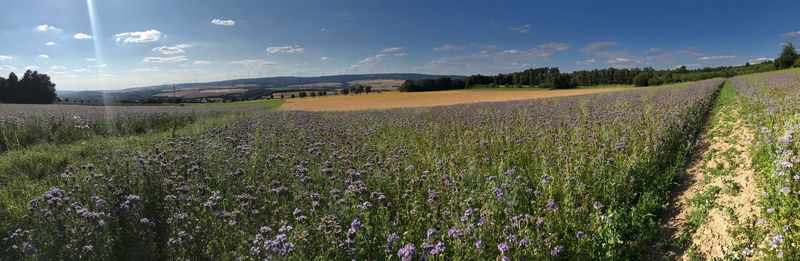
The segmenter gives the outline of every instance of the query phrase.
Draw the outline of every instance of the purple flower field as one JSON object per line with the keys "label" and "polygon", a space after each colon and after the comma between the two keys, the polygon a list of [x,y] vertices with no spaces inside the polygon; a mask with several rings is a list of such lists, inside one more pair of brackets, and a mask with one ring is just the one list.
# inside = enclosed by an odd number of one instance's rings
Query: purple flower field
{"label": "purple flower field", "polygon": [[774,73],[737,77],[731,80],[746,99],[745,108],[748,114],[748,120],[755,132],[754,148],[756,153],[752,163],[758,172],[758,185],[763,191],[761,202],[763,220],[759,221],[757,232],[759,236],[753,239],[755,245],[764,250],[770,258],[793,257],[800,255],[796,245],[800,240],[800,166],[800,158],[797,153],[800,148],[800,138],[796,135],[800,129],[800,74],[785,71]]}
{"label": "purple flower field", "polygon": [[[636,259],[653,242],[659,213],[667,201],[674,178],[682,172],[693,141],[712,106],[723,79],[715,79],[682,85],[625,91],[614,93],[525,101],[357,112],[257,112],[231,125],[204,128],[199,134],[165,139],[144,149],[115,149],[94,160],[71,164],[64,170],[38,181],[47,186],[28,202],[18,202],[28,210],[6,219],[7,239],[0,244],[10,259],[74,259],[351,260],[448,260],[452,259],[511,260],[572,259]],[[137,108],[113,114],[113,118],[157,117],[164,111]],[[43,122],[69,114],[44,110],[30,113]],[[4,122],[30,120],[24,109],[17,107],[18,113],[0,118]],[[102,111],[86,111],[87,119],[106,118]],[[199,117],[200,112],[190,112],[187,117]],[[105,123],[89,120],[88,126]],[[788,233],[779,242],[789,242]]]}

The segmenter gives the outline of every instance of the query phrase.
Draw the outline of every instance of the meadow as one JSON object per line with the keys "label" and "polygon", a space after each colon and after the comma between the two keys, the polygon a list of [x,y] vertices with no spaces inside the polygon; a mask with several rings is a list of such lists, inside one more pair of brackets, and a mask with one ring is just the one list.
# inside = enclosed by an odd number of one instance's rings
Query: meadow
{"label": "meadow", "polygon": [[[350,112],[315,112],[268,110],[244,110],[205,115],[183,126],[132,136],[97,135],[81,142],[59,145],[48,143],[17,148],[0,155],[0,168],[4,169],[0,197],[0,228],[7,237],[1,243],[5,259],[288,259],[292,260],[389,259],[395,260],[430,259],[635,259],[654,242],[658,223],[656,216],[667,202],[672,181],[682,172],[693,142],[712,107],[723,79],[714,79],[688,84],[558,98],[446,106]],[[19,166],[42,157],[41,164],[48,165],[28,172]]]}

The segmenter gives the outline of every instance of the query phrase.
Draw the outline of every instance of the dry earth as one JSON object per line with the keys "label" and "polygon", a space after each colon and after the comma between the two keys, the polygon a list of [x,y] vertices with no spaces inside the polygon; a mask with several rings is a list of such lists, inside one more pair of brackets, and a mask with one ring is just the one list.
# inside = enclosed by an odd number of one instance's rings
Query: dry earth
{"label": "dry earth", "polygon": [[759,212],[757,203],[758,197],[754,171],[750,166],[751,158],[748,147],[754,135],[740,117],[736,102],[716,111],[713,116],[710,128],[699,137],[698,147],[692,161],[686,171],[683,181],[671,203],[666,220],[662,224],[662,241],[686,245],[669,247],[652,256],[670,260],[694,260],[698,258],[702,260],[721,259],[738,256],[738,251],[734,246],[744,238],[738,238],[736,230],[753,226],[758,218]]}
{"label": "dry earth", "polygon": [[617,91],[627,89],[623,87],[603,88],[560,90],[496,90],[481,91],[465,90],[429,92],[401,93],[397,92],[377,93],[342,96],[322,97],[298,99],[288,99],[279,109],[286,110],[317,111],[352,111],[361,110],[418,107],[424,107],[470,103],[508,101],[577,95]]}

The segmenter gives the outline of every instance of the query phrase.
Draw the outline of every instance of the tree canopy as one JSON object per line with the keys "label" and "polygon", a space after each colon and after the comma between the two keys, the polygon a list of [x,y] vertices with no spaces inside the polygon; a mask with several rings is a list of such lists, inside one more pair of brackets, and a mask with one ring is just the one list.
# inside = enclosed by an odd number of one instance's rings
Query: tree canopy
{"label": "tree canopy", "polygon": [[793,44],[791,43],[786,44],[783,49],[779,57],[775,61],[775,65],[777,69],[784,69],[789,68],[795,65],[798,58],[798,54]]}
{"label": "tree canopy", "polygon": [[54,102],[57,97],[54,83],[52,83],[49,76],[45,74],[41,74],[36,71],[27,70],[20,80],[14,72],[10,73],[7,79],[0,77],[0,102],[5,103],[19,103],[42,104],[49,104]]}

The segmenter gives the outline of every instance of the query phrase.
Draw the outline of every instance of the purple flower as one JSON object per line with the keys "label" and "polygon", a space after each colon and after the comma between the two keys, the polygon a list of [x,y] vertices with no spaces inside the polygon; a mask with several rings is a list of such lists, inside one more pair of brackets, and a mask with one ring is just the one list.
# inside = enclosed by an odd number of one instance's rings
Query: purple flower
{"label": "purple flower", "polygon": [[350,229],[348,230],[348,234],[350,234],[351,235],[356,233],[358,229],[362,228],[363,227],[363,223],[359,220],[358,219],[354,219],[351,223]]}
{"label": "purple flower", "polygon": [[603,204],[600,202],[594,202],[593,207],[595,209],[599,210],[603,208],[604,208],[604,204]]}
{"label": "purple flower", "polygon": [[399,249],[397,253],[398,257],[400,257],[402,261],[411,261],[413,257],[416,253],[416,249],[414,245],[412,244],[408,244],[403,247]]}
{"label": "purple flower", "polygon": [[218,205],[219,202],[221,198],[220,193],[220,191],[212,191],[212,195],[207,199],[203,205],[206,208],[212,208]]}
{"label": "purple flower", "polygon": [[458,239],[462,237],[463,235],[463,233],[461,229],[457,228],[452,228],[448,230],[448,235],[453,238]]}
{"label": "purple flower", "polygon": [[460,218],[461,222],[467,222],[469,219],[473,214],[474,210],[471,208],[467,208],[464,213]]}
{"label": "purple flower", "polygon": [[496,196],[496,200],[500,201],[501,200],[504,198],[505,193],[502,188],[494,187],[492,190],[492,191],[495,195]]}
{"label": "purple flower", "polygon": [[482,240],[479,240],[474,243],[476,244],[474,244],[476,249],[481,249],[483,248],[483,244]]}
{"label": "purple flower", "polygon": [[791,189],[787,187],[784,187],[779,190],[779,191],[785,195],[791,192]]}
{"label": "purple flower", "polygon": [[749,247],[745,247],[742,253],[743,256],[748,257],[752,255],[752,251]]}
{"label": "purple flower", "polygon": [[426,233],[426,238],[430,238],[438,232],[435,228],[429,228]]}
{"label": "purple flower", "polygon": [[553,211],[554,211],[558,210],[558,206],[556,202],[553,198],[550,198],[548,201],[546,206],[548,210]]}
{"label": "purple flower", "polygon": [[509,244],[505,243],[501,243],[497,245],[497,249],[502,253],[504,253],[504,254],[510,250],[510,248]]}
{"label": "purple flower", "polygon": [[443,242],[437,240],[436,244],[432,244],[426,243],[423,244],[423,249],[424,247],[425,251],[432,255],[436,255],[444,252],[445,250],[445,246]]}

